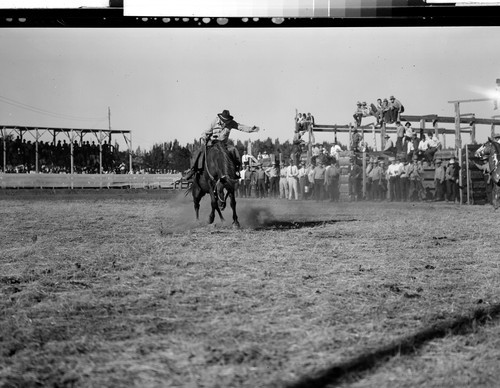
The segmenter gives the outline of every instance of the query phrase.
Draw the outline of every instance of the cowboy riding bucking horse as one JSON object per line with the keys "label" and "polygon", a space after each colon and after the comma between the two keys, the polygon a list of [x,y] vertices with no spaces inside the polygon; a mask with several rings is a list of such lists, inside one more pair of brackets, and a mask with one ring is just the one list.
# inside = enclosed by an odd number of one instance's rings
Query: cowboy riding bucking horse
{"label": "cowboy riding bucking horse", "polygon": [[[205,141],[205,145],[209,145],[211,141],[218,141],[224,145],[232,156],[236,166],[236,168],[238,175],[241,168],[240,156],[236,148],[227,144],[231,130],[234,129],[248,133],[258,132],[260,127],[252,126],[253,127],[237,123],[228,110],[223,110],[222,113],[217,114],[217,117],[212,122],[209,129],[202,134]],[[191,168],[186,171],[183,175],[186,180],[191,179],[195,173],[203,172],[204,166],[204,147],[200,147],[196,152],[191,161]]]}

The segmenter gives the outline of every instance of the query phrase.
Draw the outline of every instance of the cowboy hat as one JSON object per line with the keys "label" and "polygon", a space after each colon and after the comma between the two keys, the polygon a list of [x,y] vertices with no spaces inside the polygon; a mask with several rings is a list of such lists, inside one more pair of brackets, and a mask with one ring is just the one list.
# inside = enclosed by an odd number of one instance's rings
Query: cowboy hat
{"label": "cowboy hat", "polygon": [[218,116],[221,120],[225,122],[229,122],[229,121],[233,120],[233,116],[231,115],[230,114],[229,110],[223,110],[223,112],[218,114]]}

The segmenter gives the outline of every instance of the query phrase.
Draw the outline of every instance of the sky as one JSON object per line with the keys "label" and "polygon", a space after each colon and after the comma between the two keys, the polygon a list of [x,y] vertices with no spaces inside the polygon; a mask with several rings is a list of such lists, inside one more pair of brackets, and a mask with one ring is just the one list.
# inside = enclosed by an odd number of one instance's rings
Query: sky
{"label": "sky", "polygon": [[[393,95],[402,102],[408,115],[438,114],[444,116],[454,116],[454,106],[447,101],[491,97],[500,74],[500,27],[332,28],[220,28],[92,29],[0,29],[0,125],[13,125],[74,128],[108,128],[108,106],[111,113],[111,129],[131,130],[133,148],[149,149],[155,144],[177,140],[183,145],[198,139],[218,113],[227,108],[239,123],[258,126],[262,129],[253,135],[232,130],[231,138],[235,140],[278,139],[285,141],[293,138],[295,110],[313,113],[317,124],[350,124],[357,101],[375,102],[377,98]],[[489,118],[500,113],[491,102],[461,104],[462,113],[475,113],[476,117]],[[490,127],[477,125],[477,141],[486,140]],[[333,133],[316,134],[319,141],[333,141]]]}

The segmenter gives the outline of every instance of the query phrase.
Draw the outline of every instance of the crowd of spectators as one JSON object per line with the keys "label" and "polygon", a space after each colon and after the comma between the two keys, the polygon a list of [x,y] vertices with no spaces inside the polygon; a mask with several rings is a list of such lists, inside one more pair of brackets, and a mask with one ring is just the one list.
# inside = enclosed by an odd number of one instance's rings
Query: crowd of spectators
{"label": "crowd of spectators", "polygon": [[[71,168],[71,146],[66,140],[54,142],[48,142],[39,140],[38,145],[38,160],[39,172],[46,173],[69,173]],[[6,149],[8,157],[8,163],[6,166],[6,172],[15,173],[27,173],[34,172],[36,167],[36,143],[26,139],[22,139],[18,136],[15,140],[6,142]],[[81,143],[73,141],[73,162],[74,171],[78,173],[99,173],[100,153],[99,146],[94,142],[85,141]],[[103,171],[108,172],[120,172],[120,165],[114,160],[113,153],[113,146],[104,141],[102,145],[102,159]],[[3,154],[4,141],[0,141],[0,154]]]}
{"label": "crowd of spectators", "polygon": [[295,144],[299,144],[303,143],[302,136],[307,132],[309,136],[309,142],[315,144],[315,138],[313,130],[314,123],[315,125],[314,116],[310,113],[298,113],[297,111],[295,118],[295,128],[293,142]]}
{"label": "crowd of spectators", "polygon": [[259,163],[254,167],[242,160],[244,168],[240,173],[241,177],[237,194],[241,197],[269,198],[293,200],[314,200],[321,201],[325,200],[336,201],[340,199],[339,185],[340,169],[337,162],[339,153],[343,149],[335,142],[329,151],[325,145],[315,145],[311,163],[307,165],[305,161],[296,162],[294,157],[280,165],[276,162],[272,162],[268,167],[265,163]]}
{"label": "crowd of spectators", "polygon": [[397,157],[398,156],[403,159],[411,161],[415,155],[420,159],[424,159],[429,165],[434,165],[434,158],[437,151],[443,148],[435,132],[431,131],[421,136],[418,135],[416,131],[411,128],[411,123],[407,122],[404,127],[399,120],[396,123],[396,142],[394,143],[390,135],[386,134],[385,137],[385,146],[383,151],[385,155]]}
{"label": "crowd of spectators", "polygon": [[[396,201],[406,202],[425,201],[448,201],[455,202],[459,200],[459,168],[454,158],[444,162],[438,159],[429,164],[425,158],[425,154],[414,153],[411,157],[371,157],[364,171],[358,158],[351,157],[348,166],[339,166],[339,155],[342,150],[338,144],[333,144],[328,152],[327,146],[318,146],[309,164],[304,161],[298,163],[292,158],[280,165],[274,161],[269,167],[259,164],[253,167],[245,163],[236,195],[243,197],[284,199],[292,201],[302,200],[329,201],[333,202],[341,200]],[[424,187],[424,170],[433,168],[434,180],[434,191]],[[346,195],[341,199],[341,183],[348,183],[342,192]],[[363,178],[367,184],[363,191]]]}
{"label": "crowd of spectators", "polygon": [[400,115],[404,112],[404,107],[401,102],[393,96],[390,96],[389,99],[385,98],[384,99],[378,98],[376,104],[371,104],[369,105],[365,102],[358,101],[357,104],[356,109],[353,115],[354,120],[357,127],[361,126],[362,118],[372,116],[376,117],[377,125],[382,125],[382,123],[386,123],[390,124],[394,123],[400,119]]}

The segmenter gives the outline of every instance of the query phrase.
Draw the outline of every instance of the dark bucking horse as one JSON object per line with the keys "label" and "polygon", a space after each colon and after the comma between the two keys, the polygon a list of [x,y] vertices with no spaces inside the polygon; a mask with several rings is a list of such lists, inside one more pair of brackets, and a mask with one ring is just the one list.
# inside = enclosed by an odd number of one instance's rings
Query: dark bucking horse
{"label": "dark bucking horse", "polygon": [[492,195],[492,203],[496,211],[500,204],[500,144],[488,137],[488,141],[481,146],[475,153],[474,156],[478,158],[484,159],[488,159],[489,169],[491,178],[493,182]]}
{"label": "dark bucking horse", "polygon": [[199,172],[194,175],[191,190],[193,198],[196,217],[199,220],[199,214],[200,202],[205,194],[209,194],[211,198],[211,212],[209,216],[209,223],[212,224],[215,218],[215,210],[219,214],[220,220],[224,220],[222,213],[226,206],[228,196],[233,214],[233,226],[240,227],[236,211],[236,206],[235,191],[239,180],[236,174],[236,166],[231,154],[223,143],[214,140],[211,145],[205,147],[203,172]]}

